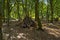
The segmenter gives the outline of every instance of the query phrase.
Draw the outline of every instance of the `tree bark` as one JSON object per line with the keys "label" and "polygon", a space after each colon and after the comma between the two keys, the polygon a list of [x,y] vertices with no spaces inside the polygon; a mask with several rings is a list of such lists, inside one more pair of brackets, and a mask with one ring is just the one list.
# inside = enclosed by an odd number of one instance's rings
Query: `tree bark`
{"label": "tree bark", "polygon": [[50,4],[51,12],[51,23],[53,23],[53,0],[50,0]]}
{"label": "tree bark", "polygon": [[48,1],[49,2],[48,0],[47,1],[47,6],[46,17],[46,21],[49,22],[49,9],[48,11],[49,7]]}
{"label": "tree bark", "polygon": [[25,12],[26,16],[29,16],[29,13],[27,9],[28,8],[27,1],[27,0],[25,2]]}
{"label": "tree bark", "polygon": [[0,0],[0,40],[3,40],[2,31],[2,0]]}
{"label": "tree bark", "polygon": [[38,23],[38,27],[39,25],[38,29],[42,29],[41,19],[40,21],[39,16],[39,9],[38,11],[39,7],[39,0],[35,0],[35,21],[39,22]]}
{"label": "tree bark", "polygon": [[18,18],[20,22],[21,16],[20,18],[19,8],[20,10],[19,6],[19,2],[20,1],[16,0],[17,8]]}
{"label": "tree bark", "polygon": [[7,6],[6,4],[7,10],[6,9],[7,13],[7,22],[8,26],[9,26],[10,14],[11,10],[10,9],[10,3],[9,5],[10,1],[11,0],[7,0]]}

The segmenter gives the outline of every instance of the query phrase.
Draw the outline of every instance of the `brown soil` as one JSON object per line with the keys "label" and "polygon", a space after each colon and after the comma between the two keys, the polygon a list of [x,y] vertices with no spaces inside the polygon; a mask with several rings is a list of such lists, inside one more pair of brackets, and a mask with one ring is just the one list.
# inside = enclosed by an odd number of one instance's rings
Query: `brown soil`
{"label": "brown soil", "polygon": [[32,28],[33,27],[29,28],[21,28],[20,26],[16,26],[16,23],[18,22],[13,21],[15,22],[11,22],[9,27],[5,24],[4,23],[2,30],[3,28],[3,39],[8,40],[60,40],[60,24],[58,23],[53,23],[55,24],[49,23],[48,24],[46,23],[41,24],[44,26],[42,27],[44,31],[39,30],[39,31]]}

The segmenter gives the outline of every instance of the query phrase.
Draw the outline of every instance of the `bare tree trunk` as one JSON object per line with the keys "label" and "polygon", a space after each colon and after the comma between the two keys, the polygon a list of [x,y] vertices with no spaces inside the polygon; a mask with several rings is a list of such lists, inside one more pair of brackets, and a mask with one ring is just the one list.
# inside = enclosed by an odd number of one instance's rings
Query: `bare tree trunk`
{"label": "bare tree trunk", "polygon": [[[23,0],[22,1],[23,13],[25,13],[24,17],[25,16],[29,16],[29,13],[27,9],[27,0],[23,1]],[[24,8],[24,6],[25,6],[25,7]]]}
{"label": "bare tree trunk", "polygon": [[46,17],[46,21],[49,22],[49,10],[47,9],[49,9],[48,5],[49,7],[48,0],[47,1],[47,8]]}
{"label": "bare tree trunk", "polygon": [[39,16],[39,9],[38,11],[39,5],[39,0],[36,0],[35,3],[35,19],[38,23],[38,27],[39,25],[38,30],[42,29],[41,19],[40,21]]}
{"label": "bare tree trunk", "polygon": [[41,20],[43,20],[43,0],[41,2]]}
{"label": "bare tree trunk", "polygon": [[0,0],[0,40],[3,40],[2,31],[2,0]]}
{"label": "bare tree trunk", "polygon": [[50,4],[51,10],[51,23],[53,23],[53,0],[50,0]]}
{"label": "bare tree trunk", "polygon": [[5,0],[2,0],[2,8],[3,6],[2,10],[3,14],[2,12],[3,19],[3,22],[5,22],[5,12],[4,14],[5,6]]}
{"label": "bare tree trunk", "polygon": [[19,2],[20,1],[16,0],[17,8],[18,18],[20,22],[21,16],[20,18],[19,8],[20,10],[19,6]]}
{"label": "bare tree trunk", "polygon": [[30,17],[29,16],[29,13],[27,7],[28,9],[27,0],[25,0],[25,12],[26,16]]}
{"label": "bare tree trunk", "polygon": [[7,6],[6,4],[7,8],[7,23],[9,27],[9,21],[10,17],[9,8],[10,8],[9,4],[9,0],[7,0]]}

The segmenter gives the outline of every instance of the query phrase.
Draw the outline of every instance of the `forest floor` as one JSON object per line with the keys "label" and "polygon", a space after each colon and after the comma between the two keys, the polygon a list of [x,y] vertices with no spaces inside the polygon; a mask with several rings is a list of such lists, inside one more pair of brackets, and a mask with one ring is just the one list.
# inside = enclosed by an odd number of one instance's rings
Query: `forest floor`
{"label": "forest floor", "polygon": [[40,31],[36,30],[35,30],[31,28],[20,28],[19,26],[15,26],[17,22],[16,21],[12,21],[14,22],[11,22],[9,28],[6,24],[5,22],[3,25],[3,29],[2,27],[3,31],[3,39],[8,40],[60,40],[60,22],[49,23],[43,22],[42,21],[42,26],[44,27],[42,27],[44,31],[38,30]]}

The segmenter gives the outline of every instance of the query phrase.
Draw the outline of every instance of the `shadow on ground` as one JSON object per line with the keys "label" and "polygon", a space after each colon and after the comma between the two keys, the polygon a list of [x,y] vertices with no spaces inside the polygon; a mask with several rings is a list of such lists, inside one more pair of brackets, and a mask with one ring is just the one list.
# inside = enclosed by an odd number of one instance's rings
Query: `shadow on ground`
{"label": "shadow on ground", "polygon": [[[15,26],[14,24],[9,26],[8,28],[7,25],[3,25],[3,28],[2,29],[3,29],[3,39],[5,39],[5,40],[60,40],[60,29],[57,28],[55,28],[53,26],[50,25],[52,27],[49,27],[49,26],[45,26],[47,24],[43,25],[43,29],[44,29],[44,31],[41,31],[41,30],[38,31],[31,28],[20,28],[19,26]],[[12,24],[12,23],[11,23]]]}

